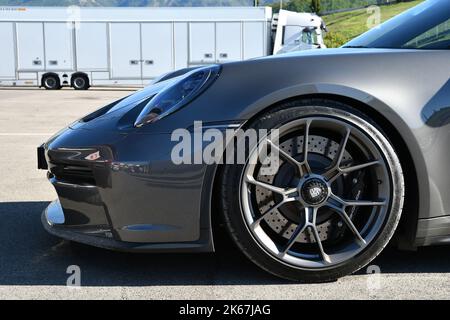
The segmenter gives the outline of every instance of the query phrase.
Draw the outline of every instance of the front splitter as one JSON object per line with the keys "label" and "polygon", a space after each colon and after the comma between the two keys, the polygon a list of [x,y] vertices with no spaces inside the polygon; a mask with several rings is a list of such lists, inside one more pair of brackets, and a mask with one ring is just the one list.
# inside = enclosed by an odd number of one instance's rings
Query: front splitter
{"label": "front splitter", "polygon": [[64,213],[58,199],[49,205],[43,212],[41,216],[41,221],[45,230],[52,235],[66,240],[114,251],[145,253],[158,252],[164,253],[165,252],[212,252],[211,248],[203,243],[194,242],[186,243],[156,243],[148,244],[125,242],[115,240],[115,239],[98,236],[99,232],[103,232],[105,230],[94,230],[91,232],[81,232],[72,227],[68,227],[64,226]]}

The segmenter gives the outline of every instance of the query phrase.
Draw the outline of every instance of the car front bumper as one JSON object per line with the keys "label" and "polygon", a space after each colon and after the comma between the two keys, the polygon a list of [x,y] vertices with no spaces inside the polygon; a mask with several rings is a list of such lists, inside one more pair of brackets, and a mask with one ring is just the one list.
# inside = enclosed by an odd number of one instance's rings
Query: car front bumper
{"label": "car front bumper", "polygon": [[126,251],[191,251],[209,252],[213,251],[210,223],[209,219],[201,220],[202,196],[209,196],[209,192],[203,194],[203,183],[206,172],[206,166],[181,166],[173,164],[169,155],[173,145],[170,134],[139,135],[123,137],[114,133],[94,135],[87,130],[76,130],[68,129],[55,137],[38,149],[38,167],[48,170],[48,178],[58,194],[58,200],[52,203],[45,211],[42,218],[45,229],[58,237],[103,248]]}
{"label": "car front bumper", "polygon": [[43,212],[41,216],[41,221],[44,228],[50,234],[63,239],[104,249],[126,252],[134,252],[138,253],[155,252],[167,253],[174,252],[210,252],[211,249],[200,242],[174,243],[158,243],[146,244],[118,241],[113,238],[110,230],[94,229],[90,230],[77,228],[68,227],[64,225],[65,221],[65,216],[59,200],[54,200]]}

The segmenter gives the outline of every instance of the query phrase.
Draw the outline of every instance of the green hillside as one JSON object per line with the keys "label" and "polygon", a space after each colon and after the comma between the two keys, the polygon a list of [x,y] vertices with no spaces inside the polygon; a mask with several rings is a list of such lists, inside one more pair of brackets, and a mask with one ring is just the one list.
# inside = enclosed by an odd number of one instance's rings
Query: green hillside
{"label": "green hillside", "polygon": [[[323,17],[327,24],[329,31],[325,40],[326,45],[331,48],[340,46],[357,36],[367,31],[368,31],[367,22],[371,14],[365,9],[348,12],[339,13],[328,15]],[[424,1],[422,0],[416,0],[409,2],[404,2],[396,4],[383,6],[380,7],[381,11],[381,23]]]}

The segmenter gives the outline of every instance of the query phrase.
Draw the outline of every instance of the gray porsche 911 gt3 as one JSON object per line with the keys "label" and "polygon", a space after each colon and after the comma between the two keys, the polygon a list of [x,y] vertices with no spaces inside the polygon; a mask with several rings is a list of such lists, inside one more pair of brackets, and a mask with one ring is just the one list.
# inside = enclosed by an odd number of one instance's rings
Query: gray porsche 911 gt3
{"label": "gray porsche 911 gt3", "polygon": [[[214,250],[212,220],[222,220],[232,240],[258,266],[280,277],[307,282],[329,281],[354,272],[371,262],[390,241],[403,248],[442,244],[450,242],[450,88],[450,2],[446,0],[429,0],[355,39],[341,48],[289,54],[240,62],[187,69],[163,76],[145,89],[100,109],[70,125],[38,149],[39,167],[46,170],[59,198],[46,209],[42,217],[44,227],[52,234],[67,239],[109,249],[139,252],[210,252]],[[217,142],[213,157],[217,162],[202,158],[213,141]],[[251,130],[268,133],[253,140],[246,137]],[[267,170],[272,160],[277,170]],[[277,132],[274,140],[268,132]]]}

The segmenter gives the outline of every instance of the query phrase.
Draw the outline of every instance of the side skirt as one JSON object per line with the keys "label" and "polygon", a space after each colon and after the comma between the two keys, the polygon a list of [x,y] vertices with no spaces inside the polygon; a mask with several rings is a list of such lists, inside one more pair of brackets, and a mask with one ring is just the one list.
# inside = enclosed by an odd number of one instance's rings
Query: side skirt
{"label": "side skirt", "polygon": [[444,216],[440,217],[426,219],[420,219],[418,222],[418,226],[416,242],[417,246],[443,245],[447,245],[450,244],[450,216]]}

